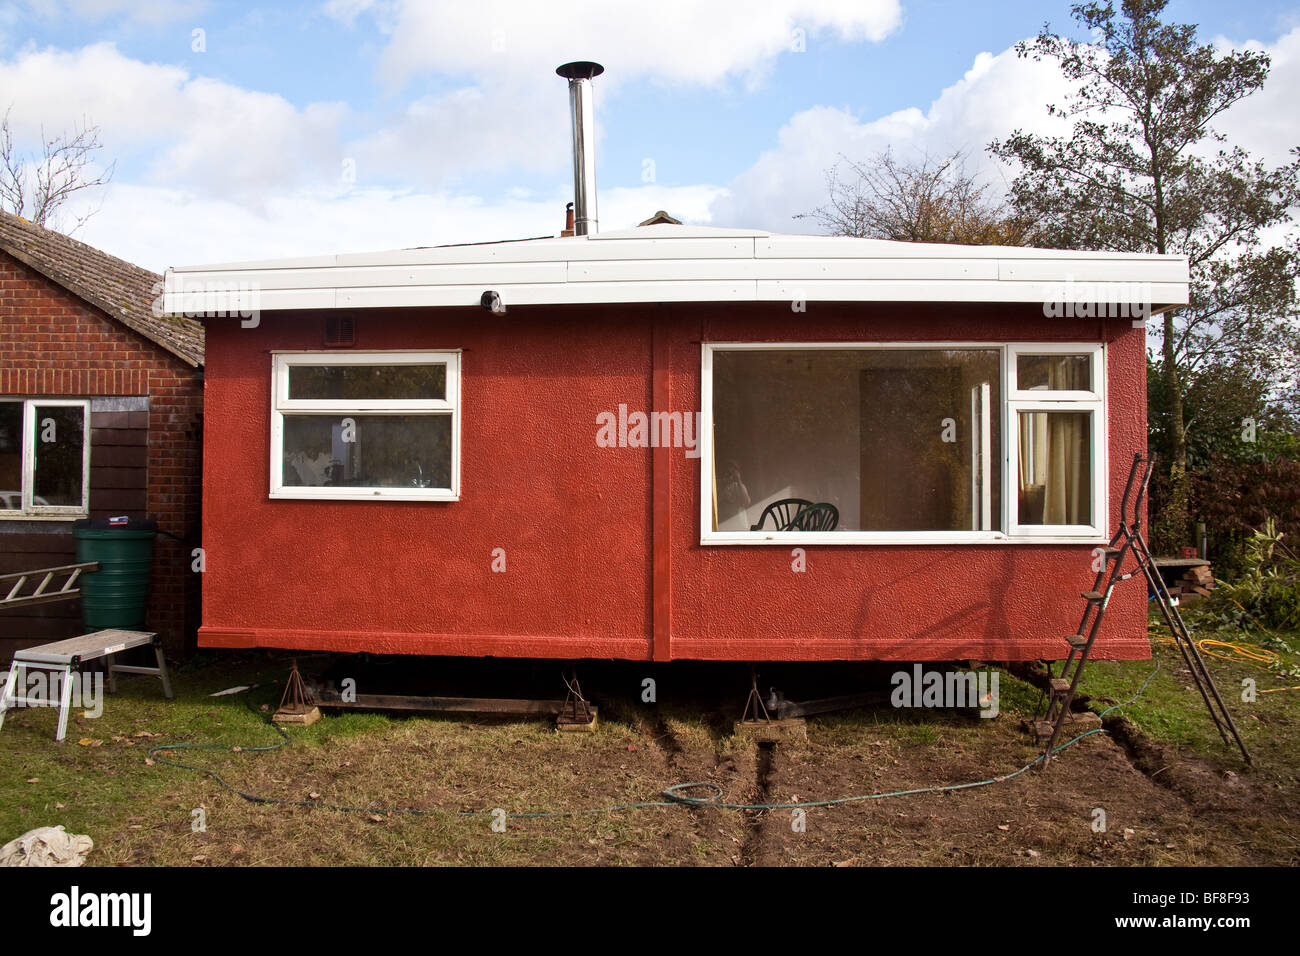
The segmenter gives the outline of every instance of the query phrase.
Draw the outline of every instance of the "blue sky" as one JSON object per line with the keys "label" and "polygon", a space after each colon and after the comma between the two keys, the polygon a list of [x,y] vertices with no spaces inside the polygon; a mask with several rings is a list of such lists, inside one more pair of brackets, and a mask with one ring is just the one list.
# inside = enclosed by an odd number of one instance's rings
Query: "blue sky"
{"label": "blue sky", "polygon": [[[869,0],[620,3],[577,0],[558,5],[485,0],[472,4],[409,0],[324,0],[275,6],[195,0],[43,0],[0,7],[0,108],[12,104],[11,121],[21,143],[85,117],[102,127],[106,157],[118,160],[111,187],[86,201],[103,205],[77,236],[154,269],[176,264],[538,235],[557,231],[571,188],[565,84],[552,71],[566,59],[595,58],[608,68],[597,82],[598,164],[602,229],[626,227],[662,207],[688,221],[810,232],[811,224],[791,219],[823,198],[822,171],[842,153],[858,159],[887,146],[904,153],[965,149],[983,176],[1003,175],[981,151],[988,140],[1019,126],[1048,129],[1042,103],[1064,91],[1058,79],[1008,51],[1044,23],[1070,29],[1068,3]],[[1275,57],[1274,75],[1258,102],[1225,119],[1225,131],[1271,162],[1300,140],[1290,95],[1300,84],[1300,2],[1172,2],[1168,18],[1199,23],[1204,40],[1262,46]]]}

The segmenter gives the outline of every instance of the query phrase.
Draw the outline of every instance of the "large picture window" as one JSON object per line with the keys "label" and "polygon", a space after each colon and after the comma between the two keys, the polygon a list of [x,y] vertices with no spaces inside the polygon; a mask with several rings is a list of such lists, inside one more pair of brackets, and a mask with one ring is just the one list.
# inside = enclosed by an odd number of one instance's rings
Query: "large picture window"
{"label": "large picture window", "polygon": [[1098,538],[1102,504],[1103,420],[1101,347],[986,344],[801,345],[765,344],[705,344],[703,357],[702,520],[704,543],[808,542],[817,543],[963,542]]}
{"label": "large picture window", "polygon": [[271,497],[298,498],[417,500],[457,500],[459,493],[459,352],[330,353],[277,353],[273,359],[273,403],[271,449]]}
{"label": "large picture window", "polygon": [[88,514],[90,444],[88,403],[84,400],[48,399],[9,400],[0,398],[0,518],[28,517],[69,518],[83,517]]}

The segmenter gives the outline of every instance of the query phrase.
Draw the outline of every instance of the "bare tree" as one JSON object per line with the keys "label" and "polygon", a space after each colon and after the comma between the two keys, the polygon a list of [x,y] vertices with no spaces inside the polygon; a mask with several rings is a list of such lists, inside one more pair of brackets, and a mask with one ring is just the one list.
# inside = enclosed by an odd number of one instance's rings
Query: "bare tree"
{"label": "bare tree", "polygon": [[917,162],[898,161],[888,148],[867,161],[853,161],[844,157],[826,172],[829,204],[795,217],[815,219],[829,234],[917,242],[1014,245],[1023,244],[1030,229],[1027,222],[1013,215],[1006,204],[989,196],[989,187],[967,171],[963,152],[936,159],[927,153]]}
{"label": "bare tree", "polygon": [[[99,127],[82,123],[71,131],[48,137],[41,128],[41,156],[23,153],[15,148],[9,118],[12,105],[0,122],[0,207],[39,225],[55,228],[60,224],[59,209],[78,192],[107,185],[112,178],[115,162],[100,172],[94,161],[95,153],[102,148]],[[70,236],[99,210],[99,206],[75,218],[71,229],[61,230]]]}

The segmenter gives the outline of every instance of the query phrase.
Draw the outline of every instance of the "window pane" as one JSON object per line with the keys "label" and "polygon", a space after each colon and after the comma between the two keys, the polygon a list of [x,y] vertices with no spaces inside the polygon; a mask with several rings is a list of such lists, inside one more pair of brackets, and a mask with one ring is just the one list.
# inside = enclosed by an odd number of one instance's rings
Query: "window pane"
{"label": "window pane", "polygon": [[33,505],[81,507],[83,498],[83,483],[84,409],[79,406],[35,406],[35,478],[33,492]]}
{"label": "window pane", "polygon": [[388,399],[402,400],[446,399],[446,364],[428,365],[347,365],[317,366],[289,365],[289,399],[339,400]]}
{"label": "window pane", "polygon": [[283,478],[284,486],[303,487],[345,486],[387,488],[449,488],[451,483],[451,415],[360,415],[349,416],[284,415]]}
{"label": "window pane", "polygon": [[1017,385],[1020,390],[1059,390],[1088,391],[1092,390],[1091,373],[1091,356],[1087,354],[1026,355],[1021,353],[1017,358]]}
{"label": "window pane", "polygon": [[17,510],[21,509],[23,402],[0,402],[0,510]]}
{"label": "window pane", "polygon": [[[827,530],[826,515],[833,510],[836,531],[963,531],[1000,529],[1000,352],[995,349],[882,349],[802,350],[761,350],[714,351],[714,528],[720,530],[789,529],[791,524]],[[799,513],[813,505],[831,505],[799,519]]]}
{"label": "window pane", "polygon": [[1091,412],[1019,412],[1019,523],[1027,525],[1092,525],[1092,446]]}

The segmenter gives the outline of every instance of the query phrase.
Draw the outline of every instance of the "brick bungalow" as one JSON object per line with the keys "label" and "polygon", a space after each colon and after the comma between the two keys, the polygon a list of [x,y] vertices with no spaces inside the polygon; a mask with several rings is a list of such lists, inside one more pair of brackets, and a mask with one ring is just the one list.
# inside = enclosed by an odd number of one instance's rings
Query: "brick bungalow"
{"label": "brick bungalow", "polygon": [[[171,656],[183,653],[198,625],[199,575],[192,572],[190,554],[199,534],[204,341],[200,322],[155,316],[152,304],[161,292],[161,276],[11,214],[0,212],[0,574],[74,562],[73,522],[77,517],[147,516],[184,541],[157,537],[147,626],[161,635]],[[80,634],[80,602],[65,601],[0,611],[0,661],[17,648]],[[61,454],[32,454],[39,428],[50,422],[74,436]],[[89,437],[89,456],[80,451]]]}

